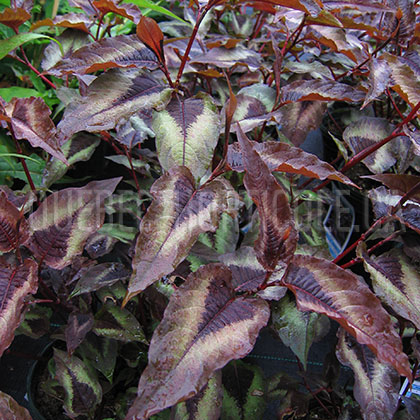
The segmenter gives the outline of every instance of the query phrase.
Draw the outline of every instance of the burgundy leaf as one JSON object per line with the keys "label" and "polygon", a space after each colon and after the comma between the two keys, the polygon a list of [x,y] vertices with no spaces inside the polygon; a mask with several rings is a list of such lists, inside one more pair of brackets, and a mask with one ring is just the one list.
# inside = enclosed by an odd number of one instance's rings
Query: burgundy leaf
{"label": "burgundy leaf", "polygon": [[0,23],[1,23],[11,28],[18,33],[18,27],[31,18],[30,13],[22,8],[13,9],[9,8],[5,8],[0,14]]}
{"label": "burgundy leaf", "polygon": [[[356,186],[347,176],[337,171],[329,164],[321,160],[314,155],[306,152],[299,148],[291,146],[285,143],[270,141],[262,143],[252,142],[253,147],[267,166],[270,171],[275,171],[299,174],[308,177],[320,179],[329,179],[341,182],[349,185]],[[240,172],[244,171],[243,155],[238,142],[229,146],[228,153],[228,164],[231,169]]]}
{"label": "burgundy leaf", "polygon": [[70,13],[66,14],[57,16],[53,19],[49,18],[41,20],[39,20],[32,24],[31,31],[43,26],[49,26],[69,28],[85,32],[86,34],[90,34],[89,28],[91,24],[91,21],[87,15],[79,13]]}
{"label": "burgundy leaf", "polygon": [[272,272],[276,267],[279,261],[286,263],[292,258],[296,247],[298,236],[294,224],[292,212],[289,205],[287,196],[283,189],[277,182],[247,136],[239,129],[239,133],[238,137],[242,152],[243,165],[246,173],[244,179],[244,184],[248,193],[256,205],[260,216],[260,232],[254,246],[258,260],[265,269]]}
{"label": "burgundy leaf", "polygon": [[0,418],[3,420],[32,420],[31,416],[27,409],[21,406],[9,395],[1,391],[0,392]]}
{"label": "burgundy leaf", "polygon": [[76,349],[82,342],[86,336],[92,328],[94,324],[94,319],[92,315],[93,314],[71,313],[68,319],[67,325],[65,329],[65,337],[67,348],[69,355],[73,354]]}
{"label": "burgundy leaf", "polygon": [[391,70],[387,62],[384,60],[373,57],[370,62],[369,65],[370,72],[369,77],[370,87],[363,104],[362,108],[366,107],[369,103],[380,96],[388,86],[390,83]]}
{"label": "burgundy leaf", "polygon": [[227,364],[230,360],[244,357],[252,350],[259,332],[269,319],[269,306],[263,299],[242,296],[236,297],[233,289],[230,269],[220,264],[212,264],[202,267],[188,277],[185,283],[174,292],[165,311],[164,318],[155,331],[149,349],[149,363],[141,376],[138,388],[138,395],[126,416],[126,420],[145,419],[162,410],[197,394],[206,384],[213,373]]}
{"label": "burgundy leaf", "polygon": [[53,68],[49,69],[49,73],[59,76],[70,74],[84,74],[115,67],[119,68],[132,67],[140,68],[144,67],[151,70],[156,69],[159,65],[155,55],[141,43],[136,35],[122,35],[111,38],[106,38],[80,48],[71,55],[56,64]]}
{"label": "burgundy leaf", "polygon": [[71,264],[73,258],[82,253],[86,240],[101,227],[104,221],[104,200],[112,194],[121,178],[115,178],[110,180],[94,181],[81,188],[68,188],[54,193],[45,199],[40,206],[28,219],[31,236],[28,246],[37,258],[43,261],[52,268],[61,269]]}
{"label": "burgundy leaf", "polygon": [[281,132],[296,146],[298,146],[304,142],[309,132],[318,128],[321,124],[327,105],[325,102],[317,101],[302,101],[288,104],[281,108]]}
{"label": "burgundy leaf", "polygon": [[368,346],[359,344],[350,336],[346,334],[341,328],[338,334],[339,340],[337,347],[337,357],[342,364],[349,367],[353,370],[355,378],[354,393],[355,400],[360,404],[364,419],[369,420],[392,420],[398,406],[400,380],[399,375],[390,365],[379,362]]}
{"label": "burgundy leaf", "polygon": [[92,1],[90,0],[68,0],[69,6],[81,8],[87,15],[93,18],[97,17],[98,12],[96,8],[92,5]]}
{"label": "burgundy leaf", "polygon": [[349,271],[342,269],[329,261],[308,256],[296,255],[293,261],[289,266],[286,276],[283,280],[285,286],[292,290],[296,297],[298,308],[303,311],[312,311],[324,314],[340,323],[360,344],[366,344],[376,355],[380,362],[391,364],[398,372],[411,380],[411,371],[407,356],[402,350],[401,340],[394,328],[390,317],[381,304],[379,300],[364,283]]}
{"label": "burgundy leaf", "polygon": [[122,16],[131,20],[135,22],[138,22],[142,16],[142,15],[138,7],[133,4],[124,4],[120,1],[110,0],[97,0],[92,2],[95,8],[97,9],[104,15],[108,13],[113,13]]}
{"label": "burgundy leaf", "polygon": [[161,63],[165,62],[163,47],[163,42],[164,38],[163,34],[155,20],[146,16],[142,16],[139,23],[138,23],[136,32],[138,37],[149,49],[155,53]]}
{"label": "burgundy leaf", "polygon": [[313,100],[320,101],[336,101],[359,102],[363,100],[365,96],[363,92],[345,84],[337,82],[324,80],[297,80],[283,87],[281,99],[283,104],[284,103]]}
{"label": "burgundy leaf", "polygon": [[6,114],[10,118],[14,136],[18,139],[27,139],[33,147],[40,147],[50,154],[66,163],[67,162],[57,142],[56,135],[56,129],[54,124],[50,117],[51,111],[42,98],[38,97],[31,97],[29,98],[13,98],[5,107]]}
{"label": "burgundy leaf", "polygon": [[8,199],[5,192],[0,191],[0,252],[7,252],[16,248],[19,244],[23,244],[28,238],[28,228],[27,223],[23,215]]}
{"label": "burgundy leaf", "polygon": [[30,294],[34,294],[37,290],[38,279],[37,274],[38,265],[32,260],[26,259],[23,264],[16,266],[10,266],[0,259],[0,356],[3,354],[4,350],[8,348],[14,338],[14,332],[19,325],[23,318],[24,300]]}

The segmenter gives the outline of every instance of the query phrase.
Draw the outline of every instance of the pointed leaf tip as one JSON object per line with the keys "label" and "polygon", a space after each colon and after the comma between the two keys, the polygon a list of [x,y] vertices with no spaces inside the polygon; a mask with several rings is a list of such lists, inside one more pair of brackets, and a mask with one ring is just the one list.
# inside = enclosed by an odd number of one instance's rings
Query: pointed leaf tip
{"label": "pointed leaf tip", "polygon": [[166,60],[164,59],[163,44],[164,37],[162,32],[155,20],[146,16],[142,16],[137,26],[136,33],[140,40],[150,49],[156,54],[162,64]]}

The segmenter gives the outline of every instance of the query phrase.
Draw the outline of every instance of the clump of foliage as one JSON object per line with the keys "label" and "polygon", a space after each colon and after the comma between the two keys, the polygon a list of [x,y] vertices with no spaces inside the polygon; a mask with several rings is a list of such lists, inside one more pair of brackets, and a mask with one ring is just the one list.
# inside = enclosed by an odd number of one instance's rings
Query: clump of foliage
{"label": "clump of foliage", "polygon": [[[2,0],[0,54],[2,71],[0,117],[0,355],[11,345],[16,331],[38,338],[47,333],[57,340],[44,391],[63,403],[68,418],[148,419],[152,416],[197,419],[262,418],[267,399],[277,399],[280,418],[349,418],[360,412],[364,419],[392,419],[395,415],[414,416],[416,411],[411,402],[401,411],[400,376],[413,380],[419,360],[417,330],[420,326],[420,175],[420,138],[417,118],[420,106],[419,7],[415,1],[247,0],[171,1],[159,6],[146,0],[78,0],[39,2]],[[355,190],[362,179],[345,176],[354,167],[364,165],[370,184],[363,190],[373,205],[372,222],[359,238],[334,258],[329,255],[319,220],[311,220],[313,209],[323,207],[331,181]],[[264,382],[258,368],[247,363],[228,363],[248,356],[264,326],[270,325],[298,357],[304,384],[280,374]],[[312,384],[305,372],[309,347],[328,332],[329,318],[340,323],[336,353],[340,362],[354,370],[354,401],[329,372]],[[300,148],[308,133],[323,124],[339,147],[333,163],[325,162]],[[0,413],[31,417],[8,396],[0,392]],[[244,396],[236,396],[228,379],[237,374],[248,380]]]}

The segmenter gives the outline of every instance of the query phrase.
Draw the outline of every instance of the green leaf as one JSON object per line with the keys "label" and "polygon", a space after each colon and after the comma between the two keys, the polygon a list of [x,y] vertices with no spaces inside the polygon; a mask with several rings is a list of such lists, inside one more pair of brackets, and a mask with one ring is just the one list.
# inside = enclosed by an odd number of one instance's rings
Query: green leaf
{"label": "green leaf", "polygon": [[126,417],[144,419],[162,410],[197,394],[208,381],[212,374],[232,360],[246,356],[253,348],[260,329],[268,322],[270,311],[267,303],[260,298],[236,296],[231,283],[232,277],[229,269],[221,264],[211,264],[200,268],[197,272],[190,274],[184,284],[173,293],[164,314],[163,320],[154,332],[149,351],[149,362],[139,381],[138,394]]}
{"label": "green leaf", "polygon": [[0,88],[0,97],[2,97],[6,102],[10,102],[12,98],[16,97],[17,98],[25,98],[33,96],[33,97],[37,97],[41,96],[40,92],[34,89],[26,88],[15,86],[7,88]]}
{"label": "green leaf", "polygon": [[68,415],[73,418],[82,415],[86,415],[93,412],[96,407],[102,400],[102,388],[95,372],[83,363],[83,361],[74,356],[69,357],[66,352],[54,348],[54,358],[56,369],[55,377],[63,388],[65,392],[64,405],[65,410]]}
{"label": "green leaf", "polygon": [[214,232],[218,225],[221,214],[225,211],[231,211],[231,201],[236,199],[236,193],[228,182],[223,179],[217,179],[196,190],[195,183],[190,171],[184,167],[174,167],[155,182],[150,191],[154,199],[140,225],[140,232],[137,240],[135,254],[133,261],[133,270],[124,304],[131,298],[162,277],[170,273],[185,259],[200,233],[209,231]]}
{"label": "green leaf", "polygon": [[218,112],[213,100],[207,95],[200,94],[193,98],[183,99],[177,96],[166,106],[165,110],[154,113],[152,127],[156,135],[156,145],[158,153],[158,157],[163,169],[168,170],[176,166],[186,166],[191,172],[197,181],[205,175],[211,164],[215,147],[218,141],[220,130],[220,124]]}
{"label": "green leaf", "polygon": [[127,310],[112,304],[106,304],[98,313],[95,318],[95,324],[94,322],[93,332],[99,336],[110,338],[125,342],[137,341],[146,344],[148,344],[141,326],[136,318]]}
{"label": "green leaf", "polygon": [[115,223],[105,223],[98,231],[98,233],[103,234],[127,244],[131,243],[135,239],[138,229],[134,227],[131,227]]}
{"label": "green leaf", "polygon": [[[27,182],[27,178],[22,166],[21,163],[14,159],[12,160],[7,160],[0,157],[0,183],[5,184],[8,178],[15,178]],[[45,161],[36,154],[32,154],[27,162],[27,166],[30,173],[33,181],[36,187],[40,187],[42,184],[42,179],[45,165]]]}
{"label": "green leaf", "polygon": [[327,317],[316,313],[302,312],[297,309],[295,301],[291,299],[286,294],[280,302],[272,304],[272,320],[273,328],[279,336],[284,344],[290,348],[303,364],[306,370],[308,353],[311,346],[314,341],[318,341],[328,333],[330,323]]}
{"label": "green leaf", "polygon": [[216,371],[210,378],[207,384],[200,391],[197,395],[185,402],[182,402],[173,407],[172,412],[173,413],[172,420],[219,420],[220,416],[223,397],[222,380],[222,375],[221,371]]}
{"label": "green leaf", "polygon": [[[184,23],[185,23],[185,21],[170,11],[158,5],[151,1],[147,0],[123,0],[122,3],[129,3],[137,5],[139,8],[152,10],[160,14],[166,15],[170,17],[172,17]],[[142,14],[146,15],[144,12]]]}
{"label": "green leaf", "polygon": [[6,56],[9,53],[18,47],[27,42],[37,39],[49,39],[58,42],[54,39],[48,36],[38,33],[28,32],[26,33],[22,33],[15,35],[10,38],[4,40],[0,40],[0,60]]}

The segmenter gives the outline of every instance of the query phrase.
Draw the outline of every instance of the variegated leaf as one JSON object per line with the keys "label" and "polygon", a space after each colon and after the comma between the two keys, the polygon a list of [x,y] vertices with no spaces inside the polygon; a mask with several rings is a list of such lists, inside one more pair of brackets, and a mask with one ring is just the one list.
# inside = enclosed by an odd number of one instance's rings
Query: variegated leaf
{"label": "variegated leaf", "polygon": [[372,57],[369,64],[369,68],[370,72],[369,77],[370,87],[363,104],[363,107],[365,107],[372,101],[378,98],[385,90],[388,86],[390,81],[391,70],[386,60],[374,58],[376,57]]}
{"label": "variegated leaf", "polygon": [[242,296],[236,297],[231,283],[232,279],[229,269],[220,264],[212,264],[202,267],[188,277],[185,283],[174,292],[165,311],[164,318],[154,333],[149,350],[149,363],[141,377],[138,388],[138,395],[127,415],[126,420],[145,419],[165,408],[192,397],[203,388],[212,374],[233,359],[242,358],[251,351],[260,330],[267,323],[269,316],[268,304],[261,299]]}
{"label": "variegated leaf", "polygon": [[320,6],[320,3],[315,0],[267,0],[267,2],[271,4],[302,11],[312,16],[316,17],[322,10]]}
{"label": "variegated leaf", "polygon": [[10,120],[10,124],[14,135],[17,139],[27,139],[33,147],[40,147],[48,153],[66,163],[66,160],[58,144],[56,136],[56,128],[53,122],[49,116],[51,111],[42,98],[38,97],[32,97],[28,98],[13,98],[5,107],[5,113]]}
{"label": "variegated leaf", "polygon": [[74,297],[85,293],[89,293],[98,290],[103,287],[110,286],[118,281],[126,279],[131,273],[120,263],[102,263],[89,268],[82,272],[79,280],[71,294],[70,297]]}
{"label": "variegated leaf", "polygon": [[55,158],[50,159],[45,166],[42,184],[44,187],[48,188],[63,177],[69,169],[69,166],[82,161],[88,161],[101,141],[98,137],[84,133],[80,133],[73,137],[63,145],[61,149],[68,163],[68,165]]}
{"label": "variegated leaf", "polygon": [[306,369],[308,353],[312,343],[320,340],[328,333],[330,325],[328,318],[326,316],[311,312],[302,312],[297,309],[296,304],[287,294],[279,302],[272,304],[272,326],[274,330],[278,335],[284,344],[289,347],[299,359]]}
{"label": "variegated leaf", "polygon": [[221,411],[223,397],[222,380],[222,372],[219,370],[214,373],[210,378],[207,384],[192,398],[173,407],[172,412],[172,420],[219,420]]}
{"label": "variegated leaf", "polygon": [[23,318],[24,300],[30,294],[34,294],[37,290],[38,280],[37,273],[38,265],[32,260],[26,259],[23,264],[16,266],[8,266],[5,261],[0,259],[0,357],[6,348],[7,349],[13,340],[15,330],[19,325]]}
{"label": "variegated leaf", "polygon": [[69,14],[59,15],[54,18],[55,19],[48,18],[36,21],[31,26],[31,31],[43,26],[48,26],[61,27],[73,29],[77,31],[82,31],[86,34],[89,34],[89,28],[91,25],[91,21],[88,16],[80,13],[67,13]]}
{"label": "variegated leaf", "polygon": [[230,201],[238,196],[228,182],[222,179],[217,179],[196,190],[195,181],[188,169],[184,167],[174,167],[154,183],[150,191],[154,199],[140,225],[140,233],[137,239],[135,255],[133,261],[133,274],[131,278],[124,304],[131,298],[162,277],[172,272],[181,261],[185,259],[200,233],[216,230],[222,213],[231,209]]}
{"label": "variegated leaf", "polygon": [[148,344],[141,326],[135,316],[125,309],[112,304],[105,304],[102,308],[96,315],[93,330],[96,335],[103,337],[110,338],[125,342],[130,342],[134,341],[141,342],[145,344]]}
{"label": "variegated leaf", "polygon": [[65,333],[65,339],[67,347],[68,354],[72,355],[76,349],[83,341],[92,328],[94,323],[93,315],[90,313],[86,314],[75,312],[71,314],[70,313],[67,323],[64,333]]}
{"label": "variegated leaf", "polygon": [[320,80],[299,80],[290,83],[282,88],[281,93],[282,93],[281,97],[282,103],[287,104],[287,103],[303,101],[335,101],[358,102],[362,101],[364,98],[364,93],[348,85],[334,81]]}
{"label": "variegated leaf", "polygon": [[[321,160],[316,156],[310,153],[305,152],[300,148],[291,146],[285,143],[270,141],[262,143],[252,142],[253,147],[267,166],[270,171],[275,171],[299,174],[311,178],[335,180],[350,185],[355,186],[355,184],[345,175],[337,171],[329,164]],[[231,169],[240,172],[244,171],[244,165],[242,153],[239,143],[235,143],[229,146],[227,158],[227,163]]]}
{"label": "variegated leaf", "polygon": [[341,328],[338,334],[339,339],[336,353],[339,360],[342,364],[349,367],[353,370],[355,378],[355,383],[353,392],[355,398],[360,405],[362,410],[364,420],[392,420],[398,406],[400,380],[399,379],[399,374],[389,365],[379,362],[368,346],[359,344]]}
{"label": "variegated leaf", "polygon": [[272,272],[276,267],[279,261],[285,264],[291,259],[296,247],[298,236],[295,227],[291,209],[289,205],[287,196],[283,189],[277,182],[271,173],[269,169],[254,147],[252,143],[244,133],[240,131],[238,137],[242,152],[243,165],[246,173],[244,179],[244,183],[249,195],[256,204],[260,218],[260,232],[254,246],[258,261],[260,262],[265,269]]}
{"label": "variegated leaf", "polygon": [[411,371],[408,361],[407,355],[403,353],[401,340],[393,326],[390,317],[381,304],[379,300],[364,283],[349,271],[342,269],[329,261],[309,256],[297,255],[289,266],[287,274],[283,280],[285,286],[292,290],[296,297],[298,308],[303,311],[311,311],[324,314],[340,323],[349,333],[353,335],[360,344],[366,344],[377,356],[380,362],[391,364],[401,374],[411,379]]}
{"label": "variegated leaf", "polygon": [[409,103],[411,107],[415,107],[420,101],[420,72],[415,62],[413,63],[409,57],[400,57],[396,55],[392,55],[388,53],[385,53],[381,56],[386,60],[390,67],[392,76],[392,87],[405,101]]}
{"label": "variegated leaf", "polygon": [[[386,120],[381,118],[371,117],[363,117],[358,120],[348,125],[343,134],[343,139],[352,151],[354,155],[360,152],[366,148],[382,140],[392,133],[394,127]],[[395,151],[395,139],[371,154],[362,161],[371,172],[376,173],[381,173],[387,170],[396,163],[397,159]]]}
{"label": "variegated leaf", "polygon": [[216,67],[225,68],[229,68],[236,65],[244,65],[251,71],[256,71],[260,66],[260,57],[256,52],[238,45],[237,47],[229,49],[228,48],[218,47],[212,49],[204,54],[196,56],[190,61],[190,65],[195,63],[211,65]]}
{"label": "variegated leaf", "polygon": [[86,95],[71,103],[66,109],[62,119],[58,125],[60,141],[63,142],[76,132],[82,131],[97,132],[114,128],[122,118],[126,119],[141,110],[164,107],[170,98],[171,90],[162,85],[150,75],[143,74],[137,70],[126,70],[112,69],[101,75],[88,87]]}
{"label": "variegated leaf", "polygon": [[178,96],[174,97],[164,110],[154,113],[152,127],[156,135],[156,145],[160,163],[166,171],[176,166],[186,166],[198,181],[208,170],[211,164],[214,151],[218,141],[220,125],[217,109],[210,96],[202,94],[192,98],[183,99]]}
{"label": "variegated leaf", "polygon": [[[266,271],[258,261],[255,252],[253,248],[247,246],[243,246],[235,252],[221,255],[219,259],[224,264],[232,271],[232,284],[236,293],[251,292],[256,292],[261,285],[266,281]],[[283,297],[287,290],[284,286],[270,286],[263,290],[258,292],[259,297],[270,300],[274,299],[277,300]],[[281,263],[271,275],[268,284],[281,280],[285,272],[285,268]],[[274,296],[274,288],[276,293]]]}
{"label": "variegated leaf", "polygon": [[417,328],[420,328],[420,274],[401,251],[393,250],[383,253],[377,257],[368,255],[366,251],[366,246],[360,243],[357,250],[358,256],[362,258],[366,271],[370,273],[374,290],[377,296],[392,308],[398,314],[414,323]]}
{"label": "variegated leaf", "polygon": [[54,193],[45,199],[40,206],[28,219],[30,235],[28,246],[37,258],[53,268],[61,269],[70,264],[74,257],[81,254],[86,240],[101,227],[104,221],[104,200],[113,193],[121,178],[115,178],[110,180],[94,181],[81,188],[69,188]]}
{"label": "variegated leaf", "polygon": [[128,68],[132,67],[141,68],[146,68],[152,70],[156,69],[159,65],[155,55],[140,41],[136,35],[122,35],[110,38],[104,38],[99,41],[91,43],[78,49],[74,53],[60,61],[53,67],[48,70],[49,73],[58,76],[63,76],[69,74],[82,74],[92,73],[99,70],[104,70],[112,68]]}
{"label": "variegated leaf", "polygon": [[28,226],[25,218],[21,212],[9,201],[5,192],[0,191],[0,252],[7,252],[13,250],[21,244],[25,243],[29,236],[28,233]]}
{"label": "variegated leaf", "polygon": [[55,376],[58,381],[63,388],[65,393],[64,402],[64,408],[69,417],[73,418],[82,415],[92,414],[96,407],[102,401],[102,388],[95,372],[82,362],[78,357],[72,356],[68,356],[66,352],[54,348]]}
{"label": "variegated leaf", "polygon": [[286,105],[281,108],[281,132],[296,146],[298,146],[304,142],[309,132],[312,130],[318,129],[322,122],[323,116],[327,107],[327,103],[320,101],[304,101],[300,102],[296,102]]}
{"label": "variegated leaf", "polygon": [[28,410],[20,405],[9,395],[1,391],[0,392],[0,418],[3,420],[33,420]]}

